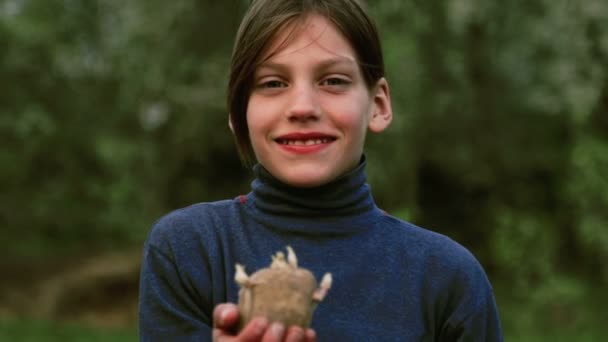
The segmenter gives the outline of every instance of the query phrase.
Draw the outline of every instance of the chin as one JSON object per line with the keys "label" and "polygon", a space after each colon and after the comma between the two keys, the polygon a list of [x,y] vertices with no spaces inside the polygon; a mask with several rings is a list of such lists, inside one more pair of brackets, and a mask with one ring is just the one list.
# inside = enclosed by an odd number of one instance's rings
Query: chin
{"label": "chin", "polygon": [[283,182],[292,186],[304,188],[310,188],[320,186],[330,182],[334,179],[330,174],[320,173],[318,169],[313,172],[308,171],[306,172],[292,172],[285,174],[280,178]]}
{"label": "chin", "polygon": [[300,188],[312,188],[320,186],[326,184],[327,182],[316,180],[312,180],[311,181],[307,181],[287,182],[292,186]]}

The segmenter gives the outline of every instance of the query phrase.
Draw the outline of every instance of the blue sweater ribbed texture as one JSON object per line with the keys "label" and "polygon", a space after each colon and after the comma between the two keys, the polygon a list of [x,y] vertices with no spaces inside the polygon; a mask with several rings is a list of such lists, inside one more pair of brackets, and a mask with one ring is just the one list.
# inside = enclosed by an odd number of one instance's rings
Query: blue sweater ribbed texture
{"label": "blue sweater ribbed texture", "polygon": [[238,301],[238,287],[234,280],[235,264],[240,263],[251,273],[270,264],[272,255],[290,245],[296,252],[300,266],[309,269],[319,280],[325,272],[331,272],[334,280],[331,290],[315,311],[312,324],[320,341],[502,341],[501,329],[492,288],[481,266],[470,252],[449,238],[390,216],[375,205],[365,174],[365,160],[356,169],[332,183],[315,188],[294,188],[281,183],[259,165],[254,167],[255,177],[250,194],[230,200],[197,204],[173,212],[160,219],[153,227],[145,244],[140,283],[139,324],[141,341],[211,341],[212,309],[219,303]]}

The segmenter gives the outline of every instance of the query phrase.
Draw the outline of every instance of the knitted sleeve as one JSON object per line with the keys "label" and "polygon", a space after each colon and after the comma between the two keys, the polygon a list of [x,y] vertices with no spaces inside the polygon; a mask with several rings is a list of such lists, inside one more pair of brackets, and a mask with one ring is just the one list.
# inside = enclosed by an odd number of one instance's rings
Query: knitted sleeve
{"label": "knitted sleeve", "polygon": [[449,297],[446,318],[440,332],[440,341],[466,341],[503,342],[503,337],[497,307],[491,285],[482,267],[472,254],[467,251],[458,258],[452,258],[453,262],[457,263],[456,271],[453,275],[449,290]]}
{"label": "knitted sleeve", "polygon": [[[184,249],[173,235],[179,235],[179,222],[172,222],[168,220],[161,220],[153,229],[145,245],[140,278],[139,311],[139,327],[140,341],[211,341],[211,317],[212,304],[206,302],[208,297],[201,295],[200,287],[210,289],[208,279],[196,279],[196,287],[189,273],[188,266],[178,261],[180,249]],[[208,274],[201,269],[197,276]],[[205,263],[198,263],[197,267],[204,267]]]}

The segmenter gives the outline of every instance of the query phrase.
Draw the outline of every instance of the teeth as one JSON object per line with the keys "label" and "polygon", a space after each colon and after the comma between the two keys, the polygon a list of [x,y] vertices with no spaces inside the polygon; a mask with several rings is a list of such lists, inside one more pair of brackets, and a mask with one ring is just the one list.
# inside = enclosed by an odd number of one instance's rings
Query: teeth
{"label": "teeth", "polygon": [[320,139],[296,140],[280,140],[279,142],[282,144],[288,145],[305,146],[317,145],[321,144],[328,143],[332,140],[328,138],[322,138]]}

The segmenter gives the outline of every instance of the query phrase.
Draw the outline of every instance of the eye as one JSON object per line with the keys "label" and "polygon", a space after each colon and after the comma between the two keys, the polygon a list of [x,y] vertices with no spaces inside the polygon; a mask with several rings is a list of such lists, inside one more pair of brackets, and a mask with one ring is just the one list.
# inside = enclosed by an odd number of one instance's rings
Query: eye
{"label": "eye", "polygon": [[282,88],[287,87],[286,83],[283,82],[279,80],[268,80],[268,81],[261,82],[259,86],[262,88]]}
{"label": "eye", "polygon": [[321,85],[326,86],[343,86],[351,83],[350,82],[350,81],[346,79],[338,77],[331,77],[324,79],[321,83]]}

